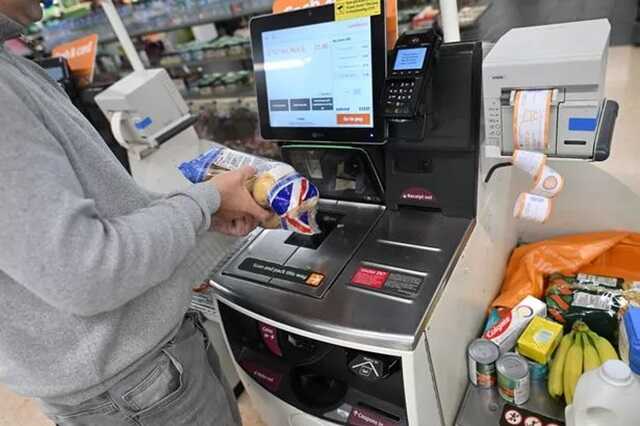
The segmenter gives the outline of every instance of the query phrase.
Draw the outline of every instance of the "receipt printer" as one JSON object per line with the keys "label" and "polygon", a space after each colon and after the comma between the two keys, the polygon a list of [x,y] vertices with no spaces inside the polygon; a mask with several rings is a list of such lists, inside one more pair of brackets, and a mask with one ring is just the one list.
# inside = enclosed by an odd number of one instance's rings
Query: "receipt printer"
{"label": "receipt printer", "polygon": [[552,89],[548,135],[547,155],[551,157],[571,158],[602,161],[608,158],[612,134],[618,109],[617,103],[605,99],[604,91],[610,29],[608,19],[594,20],[512,29],[499,39],[487,55],[483,63],[484,117],[487,157],[510,156],[514,151],[513,132],[515,124],[513,120],[515,93],[520,90]]}
{"label": "receipt printer", "polygon": [[150,154],[153,150],[193,125],[198,119],[191,114],[187,105],[166,71],[162,69],[151,69],[133,72],[98,95],[95,100],[98,105],[110,122],[113,135],[116,140],[131,153],[139,157],[143,157]]}

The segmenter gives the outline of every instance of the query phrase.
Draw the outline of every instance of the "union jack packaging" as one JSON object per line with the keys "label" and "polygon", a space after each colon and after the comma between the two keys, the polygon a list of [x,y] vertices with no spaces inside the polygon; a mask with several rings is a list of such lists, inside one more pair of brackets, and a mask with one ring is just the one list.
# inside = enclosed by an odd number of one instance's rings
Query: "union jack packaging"
{"label": "union jack packaging", "polygon": [[276,215],[275,219],[261,225],[266,228],[275,229],[279,228],[306,235],[313,235],[321,232],[316,221],[317,206],[319,199],[319,193],[317,187],[288,164],[269,160],[216,145],[208,151],[192,160],[181,164],[178,168],[186,178],[193,183],[203,182],[222,172],[239,168],[246,165],[253,166],[257,171],[256,177],[247,182],[247,187],[258,204],[265,208],[272,210]]}

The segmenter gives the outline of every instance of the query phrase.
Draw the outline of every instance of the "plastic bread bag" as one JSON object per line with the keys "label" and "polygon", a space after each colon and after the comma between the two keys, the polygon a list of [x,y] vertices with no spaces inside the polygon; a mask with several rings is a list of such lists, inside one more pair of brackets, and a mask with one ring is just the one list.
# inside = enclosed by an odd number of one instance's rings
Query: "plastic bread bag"
{"label": "plastic bread bag", "polygon": [[266,229],[283,229],[306,235],[312,235],[320,233],[316,218],[319,193],[315,185],[288,164],[269,160],[216,145],[207,152],[190,161],[180,164],[179,169],[186,178],[193,183],[198,183],[206,181],[216,175],[230,170],[234,170],[246,165],[253,166],[257,171],[256,176],[247,182],[247,187],[256,202],[264,208],[272,210],[275,214],[273,219],[261,224]]}

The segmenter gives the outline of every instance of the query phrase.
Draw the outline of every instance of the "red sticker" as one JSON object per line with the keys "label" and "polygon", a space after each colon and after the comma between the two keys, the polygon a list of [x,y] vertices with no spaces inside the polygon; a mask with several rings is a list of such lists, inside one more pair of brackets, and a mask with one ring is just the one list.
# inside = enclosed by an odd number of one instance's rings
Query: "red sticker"
{"label": "red sticker", "polygon": [[259,323],[259,330],[263,341],[267,347],[271,352],[277,356],[282,357],[282,352],[278,342],[277,335],[277,329],[269,325],[263,323]]}
{"label": "red sticker", "polygon": [[243,368],[259,383],[270,391],[276,393],[279,389],[283,375],[270,369],[259,366],[258,364],[252,361],[241,361],[240,363]]}
{"label": "red sticker", "polygon": [[360,267],[353,276],[352,280],[352,284],[374,288],[379,289],[383,287],[387,280],[389,275],[388,271],[364,267]]}
{"label": "red sticker", "polygon": [[391,426],[398,425],[399,423],[386,417],[374,412],[360,408],[354,408],[351,412],[348,421],[347,425],[358,426]]}

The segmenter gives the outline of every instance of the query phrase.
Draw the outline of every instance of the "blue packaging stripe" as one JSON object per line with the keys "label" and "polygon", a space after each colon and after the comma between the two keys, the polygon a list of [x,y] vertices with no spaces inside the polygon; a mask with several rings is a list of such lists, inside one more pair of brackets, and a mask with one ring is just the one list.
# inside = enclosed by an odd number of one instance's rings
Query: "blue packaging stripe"
{"label": "blue packaging stripe", "polygon": [[307,195],[305,198],[305,200],[310,199],[317,197],[319,197],[319,192],[317,188],[313,183],[309,181],[309,186],[308,190]]}
{"label": "blue packaging stripe", "polygon": [[281,216],[288,212],[291,204],[292,193],[293,187],[293,183],[290,183],[289,185],[283,188],[271,199],[270,204],[275,213]]}
{"label": "blue packaging stripe", "polygon": [[640,375],[640,308],[630,308],[624,316],[624,323],[629,343],[629,361],[631,370],[636,374]]}
{"label": "blue packaging stripe", "polygon": [[[279,215],[284,215],[293,208],[297,207],[297,205],[292,205],[296,185],[300,185],[302,180],[306,180],[307,179],[298,174],[292,174],[285,178],[275,185],[269,193],[269,200],[271,208]],[[307,190],[302,200],[307,201],[312,199],[318,197],[319,193],[314,184],[307,180]]]}
{"label": "blue packaging stripe", "polygon": [[597,118],[569,118],[569,131],[595,131],[597,127]]}
{"label": "blue packaging stripe", "polygon": [[194,184],[197,183],[203,182],[209,169],[222,150],[221,148],[212,148],[212,149],[192,160],[181,164],[178,168],[185,177]]}
{"label": "blue packaging stripe", "polygon": [[270,200],[276,196],[281,189],[290,184],[297,179],[302,177],[297,173],[292,173],[279,180],[269,192],[267,198]]}

